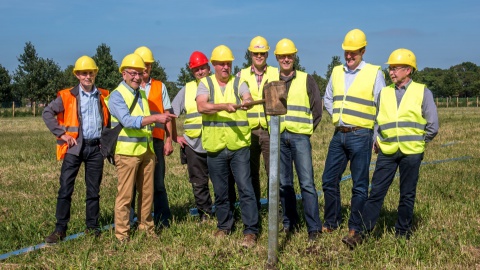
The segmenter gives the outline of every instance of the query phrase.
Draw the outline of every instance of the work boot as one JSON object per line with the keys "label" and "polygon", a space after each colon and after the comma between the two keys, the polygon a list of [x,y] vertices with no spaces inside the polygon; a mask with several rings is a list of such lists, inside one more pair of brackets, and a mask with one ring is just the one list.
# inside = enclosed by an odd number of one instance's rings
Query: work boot
{"label": "work boot", "polygon": [[54,232],[45,238],[45,242],[49,244],[54,244],[58,243],[58,242],[63,240],[66,236],[66,232],[64,231],[54,231]]}
{"label": "work boot", "polygon": [[309,242],[313,242],[317,240],[317,238],[319,238],[320,237],[322,232],[320,231],[313,231],[308,233],[308,240]]}
{"label": "work boot", "polygon": [[359,233],[355,233],[355,231],[353,235],[348,235],[342,239],[342,242],[346,244],[349,248],[353,250],[356,246],[362,244],[363,242],[363,238],[361,234]]}
{"label": "work boot", "polygon": [[257,237],[255,234],[245,234],[244,237],[243,242],[242,240],[241,246],[248,249],[254,247],[256,245]]}

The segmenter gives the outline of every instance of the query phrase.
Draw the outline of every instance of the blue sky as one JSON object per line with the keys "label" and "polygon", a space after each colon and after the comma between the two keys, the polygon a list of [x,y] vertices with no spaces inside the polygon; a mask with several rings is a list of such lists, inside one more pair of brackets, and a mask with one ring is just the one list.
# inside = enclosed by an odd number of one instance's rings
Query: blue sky
{"label": "blue sky", "polygon": [[276,43],[283,38],[290,38],[297,46],[301,64],[310,73],[316,72],[323,77],[333,55],[343,56],[341,45],[346,32],[357,27],[366,33],[368,44],[364,60],[384,67],[390,53],[397,48],[408,48],[416,54],[419,69],[430,67],[445,68],[468,61],[480,65],[479,47],[480,43],[480,0],[435,1],[408,0],[400,1],[283,1],[243,1],[127,0],[105,1],[25,0],[19,2],[3,0],[0,4],[1,41],[0,46],[0,64],[12,73],[19,64],[17,58],[22,53],[26,42],[32,42],[40,57],[53,59],[63,69],[83,55],[94,55],[98,46],[104,42],[110,47],[114,59],[120,63],[123,57],[143,45],[150,47],[155,57],[166,70],[169,80],[176,81],[180,68],[184,66],[193,51],[200,50],[209,57],[213,48],[223,43],[231,48],[236,59],[234,65],[241,65],[244,61],[244,54],[252,38],[258,35],[264,36],[269,42],[271,49],[268,63],[277,66],[273,53]]}

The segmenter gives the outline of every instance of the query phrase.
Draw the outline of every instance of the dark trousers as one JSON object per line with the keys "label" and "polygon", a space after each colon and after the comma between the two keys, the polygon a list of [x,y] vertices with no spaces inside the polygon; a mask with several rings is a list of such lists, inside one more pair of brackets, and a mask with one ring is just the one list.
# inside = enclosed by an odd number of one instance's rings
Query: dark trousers
{"label": "dark trousers", "polygon": [[196,205],[199,215],[202,216],[205,214],[212,215],[212,200],[210,194],[208,183],[209,178],[208,173],[207,157],[207,153],[198,153],[192,150],[189,146],[185,146],[184,150],[186,155],[188,174],[189,172],[189,180],[192,186],[193,193],[195,200]]}
{"label": "dark trousers", "polygon": [[255,197],[251,181],[249,161],[250,157],[249,147],[245,147],[234,151],[231,151],[226,148],[216,153],[208,153],[207,162],[215,193],[215,202],[217,209],[216,213],[217,219],[217,228],[221,230],[232,230],[234,222],[233,212],[230,205],[229,191],[231,186],[229,183],[229,176],[232,172],[237,186],[240,200],[240,207],[242,219],[244,226],[244,234],[258,233],[258,210],[256,206]]}
{"label": "dark trousers", "polygon": [[[153,217],[155,226],[159,226],[170,227],[169,221],[171,218],[171,211],[169,205],[168,198],[165,186],[165,159],[163,154],[164,146],[164,141],[160,139],[155,138],[153,139],[154,151],[156,156],[156,160],[154,174],[154,188],[153,199],[154,215]],[[132,209],[135,209],[136,192],[136,188],[134,188],[134,192],[132,200]]]}
{"label": "dark trousers", "polygon": [[416,191],[419,175],[419,169],[423,157],[423,153],[406,155],[398,151],[392,155],[386,155],[381,152],[379,152],[372,180],[370,194],[364,206],[362,213],[362,217],[366,231],[371,231],[377,222],[385,197],[394,178],[398,167],[400,174],[400,196],[398,208],[398,217],[395,226],[396,234],[408,236],[412,225],[414,204],[416,195]]}
{"label": "dark trousers", "polygon": [[56,231],[66,231],[68,223],[70,219],[71,199],[74,190],[75,180],[82,163],[84,163],[85,171],[86,197],[86,227],[92,229],[99,228],[99,215],[100,211],[99,204],[100,197],[99,193],[103,170],[104,162],[99,146],[94,146],[84,145],[79,156],[77,156],[67,153],[64,158],[61,169],[60,181],[60,187],[58,193],[56,211]]}
{"label": "dark trousers", "polygon": [[[264,168],[266,172],[268,179],[269,173],[269,159],[270,143],[270,139],[268,131],[260,128],[258,129],[252,130],[251,134],[250,157],[250,167],[252,180],[252,184],[254,189],[258,209],[262,208],[260,203],[261,195],[260,170],[260,155],[263,155],[264,164],[265,166]],[[267,184],[268,187],[268,181]]]}

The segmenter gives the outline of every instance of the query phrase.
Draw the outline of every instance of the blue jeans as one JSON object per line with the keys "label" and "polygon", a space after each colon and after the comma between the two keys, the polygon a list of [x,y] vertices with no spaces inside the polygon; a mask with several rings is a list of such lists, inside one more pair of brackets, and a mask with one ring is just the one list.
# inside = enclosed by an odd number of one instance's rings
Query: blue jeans
{"label": "blue jeans", "polygon": [[325,204],[324,213],[324,226],[328,228],[335,229],[342,223],[340,190],[340,180],[346,168],[348,161],[350,161],[350,168],[353,184],[351,202],[351,213],[348,222],[349,229],[357,231],[362,228],[361,212],[368,196],[369,172],[372,151],[373,129],[360,129],[355,131],[344,133],[336,131],[333,136],[330,143],[323,173],[322,180]]}
{"label": "blue jeans", "polygon": [[230,206],[229,195],[229,180],[230,169],[233,174],[238,189],[242,221],[244,224],[244,234],[256,234],[259,232],[258,225],[258,212],[256,200],[251,180],[250,171],[250,151],[248,146],[234,151],[231,151],[226,148],[218,152],[213,153],[209,152],[207,155],[207,162],[211,180],[214,187],[217,222],[217,229],[229,231],[232,230],[234,222],[233,212]]}
{"label": "blue jeans", "polygon": [[398,208],[398,217],[395,226],[396,234],[408,237],[412,225],[414,204],[416,195],[416,191],[419,175],[419,169],[423,157],[423,153],[406,155],[397,150],[397,153],[390,155],[386,155],[379,151],[375,169],[372,180],[372,187],[368,198],[362,212],[362,216],[366,231],[371,231],[375,225],[379,216],[385,197],[394,178],[398,167],[400,174],[400,196]]}
{"label": "blue jeans", "polygon": [[280,200],[283,210],[283,226],[290,229],[295,227],[299,222],[299,218],[296,207],[296,198],[293,180],[293,163],[298,176],[301,192],[305,218],[307,226],[308,232],[321,231],[322,224],[319,215],[318,197],[314,182],[314,175],[312,161],[310,137],[309,135],[291,133],[285,130],[280,137]]}
{"label": "blue jeans", "polygon": [[67,153],[64,158],[61,169],[61,173],[59,181],[60,185],[58,192],[56,211],[56,231],[66,231],[68,223],[70,219],[71,199],[74,190],[75,180],[83,161],[85,168],[86,198],[86,227],[92,229],[99,228],[99,221],[100,209],[99,204],[100,196],[99,194],[102,177],[104,162],[99,146],[83,145],[79,156],[77,156]]}

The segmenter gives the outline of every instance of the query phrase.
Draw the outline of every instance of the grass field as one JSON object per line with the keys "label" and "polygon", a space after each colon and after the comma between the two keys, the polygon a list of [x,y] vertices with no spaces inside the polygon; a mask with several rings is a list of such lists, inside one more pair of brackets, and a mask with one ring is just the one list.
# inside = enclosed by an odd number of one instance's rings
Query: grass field
{"label": "grass field", "polygon": [[[394,182],[388,194],[373,237],[353,252],[341,243],[341,239],[348,231],[345,227],[331,234],[323,235],[313,248],[308,248],[306,227],[302,223],[302,231],[288,239],[280,232],[279,258],[278,269],[317,269],[328,268],[351,269],[480,269],[480,212],[479,208],[480,180],[480,108],[440,108],[440,134],[427,147],[418,185],[414,216],[415,232],[410,240],[396,239],[392,230],[396,219],[396,209],[398,202],[398,177]],[[262,230],[257,247],[244,251],[239,245],[242,238],[241,221],[236,222],[237,230],[227,239],[218,241],[211,236],[215,228],[215,222],[200,224],[188,213],[194,202],[185,165],[180,165],[178,144],[173,155],[167,158],[166,184],[172,210],[175,216],[171,228],[162,231],[157,241],[136,234],[125,247],[117,243],[112,230],[106,230],[100,239],[82,236],[72,240],[16,256],[0,261],[0,269],[177,269],[263,269],[267,260],[268,228],[268,211],[262,212]],[[39,117],[0,118],[0,255],[40,243],[54,230],[56,197],[61,163],[55,160],[55,140]],[[325,116],[312,138],[313,155],[316,188],[321,190],[321,177],[332,129],[329,118]],[[114,199],[116,194],[116,179],[114,167],[106,163],[101,190],[101,225],[113,224]],[[72,202],[72,213],[67,234],[73,235],[84,231],[85,205],[85,187],[82,171],[78,177]],[[342,201],[345,217],[349,214],[351,180],[341,183]],[[267,196],[265,174],[263,173],[263,197]],[[318,198],[323,218],[323,195]]]}

